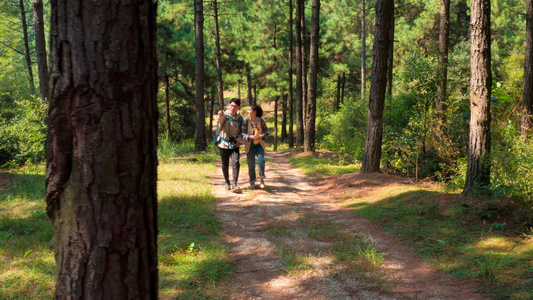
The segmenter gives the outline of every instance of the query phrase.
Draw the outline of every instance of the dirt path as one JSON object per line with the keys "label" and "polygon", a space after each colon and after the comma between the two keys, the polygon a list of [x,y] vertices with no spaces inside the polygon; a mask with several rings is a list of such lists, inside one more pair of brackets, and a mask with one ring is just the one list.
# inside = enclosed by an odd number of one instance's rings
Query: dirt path
{"label": "dirt path", "polygon": [[[484,299],[474,289],[472,284],[451,278],[421,261],[415,253],[391,235],[381,230],[379,226],[355,214],[334,201],[335,195],[328,194],[327,190],[317,186],[297,169],[293,168],[288,162],[285,154],[277,152],[268,152],[267,157],[272,158],[274,162],[268,162],[266,170],[267,180],[267,189],[245,190],[244,194],[234,194],[224,189],[222,173],[219,165],[212,179],[214,195],[218,198],[218,216],[223,224],[225,237],[236,268],[227,299],[455,299]],[[377,249],[386,254],[382,269],[384,275],[374,279],[372,274],[358,272],[334,255],[335,238],[316,238],[309,229],[314,224],[335,224],[351,237],[371,237]],[[240,180],[245,187],[248,177],[246,166],[241,166]],[[296,265],[296,271],[287,272],[286,263],[292,260],[302,262]],[[356,188],[363,192],[365,179]],[[245,156],[241,152],[241,161]]]}

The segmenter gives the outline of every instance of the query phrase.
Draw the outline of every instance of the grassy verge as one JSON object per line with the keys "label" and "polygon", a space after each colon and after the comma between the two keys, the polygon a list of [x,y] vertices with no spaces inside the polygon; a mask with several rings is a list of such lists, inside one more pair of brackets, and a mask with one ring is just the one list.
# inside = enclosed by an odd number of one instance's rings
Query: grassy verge
{"label": "grassy verge", "polygon": [[294,155],[289,158],[289,162],[294,166],[298,168],[307,175],[316,178],[320,178],[328,176],[334,176],[356,172],[360,170],[360,166],[358,164],[354,164],[350,158],[336,153],[316,150],[314,153],[305,153]]}
{"label": "grassy verge", "polygon": [[[213,149],[205,153],[195,153],[192,144],[177,144],[162,142],[159,151],[160,163],[158,168],[159,222],[159,259],[160,299],[217,299],[223,292],[223,282],[226,275],[231,273],[233,268],[219,234],[220,225],[214,214],[216,200],[210,191],[209,176],[214,167],[213,162],[219,158]],[[0,187],[0,270],[0,299],[52,299],[55,281],[55,265],[54,254],[49,244],[53,234],[52,224],[45,213],[46,207],[44,200],[44,168],[39,166],[18,169],[0,173],[1,178],[8,183]]]}
{"label": "grassy verge", "polygon": [[[381,224],[383,229],[394,234],[407,243],[428,263],[456,277],[476,281],[486,295],[499,299],[533,299],[533,239],[532,235],[519,234],[513,230],[520,229],[520,224],[513,224],[513,211],[503,203],[497,208],[488,210],[486,202],[482,199],[467,198],[457,194],[444,193],[438,185],[415,186],[411,185],[377,187],[373,193],[365,193],[352,199],[349,204],[356,213]],[[289,161],[312,177],[319,178],[328,170],[343,170],[343,166],[337,161],[316,156],[302,157],[295,155]]]}

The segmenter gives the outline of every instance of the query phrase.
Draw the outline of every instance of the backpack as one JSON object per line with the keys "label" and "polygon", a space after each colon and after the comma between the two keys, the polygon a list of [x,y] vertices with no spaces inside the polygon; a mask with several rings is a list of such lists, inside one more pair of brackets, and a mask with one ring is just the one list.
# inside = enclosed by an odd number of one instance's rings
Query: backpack
{"label": "backpack", "polygon": [[[219,133],[220,133],[220,129],[218,124],[215,130],[215,136],[212,142],[215,145],[217,145],[222,141],[228,142],[229,148],[230,149],[234,148],[233,147],[231,142],[222,138],[221,137]],[[241,117],[237,120],[236,120],[232,118],[231,119],[229,115],[224,115],[226,116],[224,120],[220,126],[221,127],[225,125],[227,120],[238,122],[239,126],[242,126],[243,118],[240,114],[239,117]]]}

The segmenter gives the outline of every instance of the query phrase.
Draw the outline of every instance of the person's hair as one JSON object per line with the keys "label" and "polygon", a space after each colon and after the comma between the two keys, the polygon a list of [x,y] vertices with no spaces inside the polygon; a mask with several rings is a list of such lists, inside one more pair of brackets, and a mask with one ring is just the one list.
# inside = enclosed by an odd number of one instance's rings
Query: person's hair
{"label": "person's hair", "polygon": [[233,98],[231,99],[230,99],[229,103],[230,103],[234,102],[236,105],[241,106],[241,102],[239,98]]}
{"label": "person's hair", "polygon": [[263,113],[263,112],[262,108],[258,105],[257,105],[254,104],[249,107],[253,110],[251,111],[256,111],[256,117],[262,117]]}

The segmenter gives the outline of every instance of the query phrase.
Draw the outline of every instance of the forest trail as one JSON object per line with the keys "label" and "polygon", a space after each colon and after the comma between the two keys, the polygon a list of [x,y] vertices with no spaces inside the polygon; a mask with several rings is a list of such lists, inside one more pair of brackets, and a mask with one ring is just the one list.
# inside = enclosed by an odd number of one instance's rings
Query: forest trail
{"label": "forest trail", "polygon": [[[265,189],[245,189],[243,194],[236,194],[224,189],[223,178],[219,163],[211,179],[213,193],[218,200],[217,215],[223,226],[223,233],[236,268],[225,299],[438,299],[485,299],[475,291],[472,283],[454,279],[426,264],[409,248],[401,244],[399,240],[380,229],[378,225],[356,214],[335,201],[336,195],[342,195],[342,184],[338,188],[316,183],[289,164],[286,152],[266,152],[267,160]],[[345,237],[372,239],[377,250],[386,253],[381,269],[382,276],[373,277],[373,272],[356,272],[353,266],[337,257],[333,248],[341,242],[338,238],[321,236],[313,233],[312,228],[341,228]],[[378,185],[392,184],[386,174],[368,175],[356,174],[357,184],[349,192],[365,192],[365,188],[374,188]],[[248,180],[247,168],[245,163],[240,172],[240,184],[244,189]],[[294,271],[287,272],[287,261]],[[247,159],[241,151],[241,161]]]}

